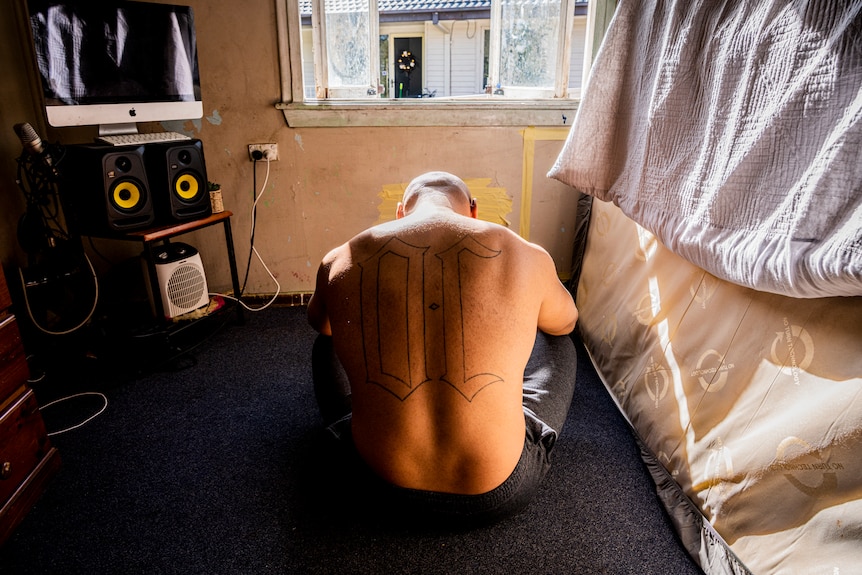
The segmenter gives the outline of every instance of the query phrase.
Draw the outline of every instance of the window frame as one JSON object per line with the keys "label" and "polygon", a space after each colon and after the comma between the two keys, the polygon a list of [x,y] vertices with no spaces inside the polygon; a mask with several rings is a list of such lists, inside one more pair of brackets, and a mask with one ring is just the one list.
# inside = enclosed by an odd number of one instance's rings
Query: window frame
{"label": "window frame", "polygon": [[[451,126],[456,127],[479,126],[564,126],[574,120],[580,98],[546,98],[522,99],[486,94],[464,98],[330,100],[318,99],[306,102],[303,91],[301,36],[301,16],[297,0],[276,0],[277,33],[279,54],[281,101],[275,105],[282,112],[289,127],[330,127]],[[584,74],[585,79],[597,48],[615,9],[617,0],[590,0],[587,11],[587,45],[585,49]],[[571,6],[573,14],[574,0],[561,0],[565,6]]]}

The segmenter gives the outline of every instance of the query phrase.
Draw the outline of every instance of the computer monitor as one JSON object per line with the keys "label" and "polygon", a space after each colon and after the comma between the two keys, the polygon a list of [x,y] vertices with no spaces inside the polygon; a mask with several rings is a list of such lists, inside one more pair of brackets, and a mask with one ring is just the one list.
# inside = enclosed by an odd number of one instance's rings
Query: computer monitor
{"label": "computer monitor", "polygon": [[28,0],[29,19],[34,51],[44,96],[46,119],[54,127],[99,126],[99,135],[137,132],[137,123],[195,119],[203,117],[193,9],[188,6],[120,0]]}

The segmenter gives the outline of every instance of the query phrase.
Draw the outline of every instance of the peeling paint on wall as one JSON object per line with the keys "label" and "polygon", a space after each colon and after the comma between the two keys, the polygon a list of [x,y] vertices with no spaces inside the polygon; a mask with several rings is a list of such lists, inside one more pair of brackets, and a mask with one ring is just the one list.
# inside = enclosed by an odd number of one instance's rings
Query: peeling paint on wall
{"label": "peeling paint on wall", "polygon": [[[181,133],[190,137],[197,137],[196,134],[200,133],[200,120],[172,120],[168,121],[163,121],[158,123],[164,131]],[[193,125],[191,129],[187,128],[187,122],[189,122]]]}
{"label": "peeling paint on wall", "polygon": [[221,125],[222,121],[219,111],[215,108],[210,116],[206,116],[206,120],[213,125]]}
{"label": "peeling paint on wall", "polygon": [[[200,134],[202,126],[202,119],[191,119],[189,120],[173,120],[158,122],[163,130],[181,133],[191,137],[197,137],[196,134]],[[212,115],[203,117],[210,125],[221,125],[222,121],[221,117],[217,109],[212,111]],[[191,124],[192,128],[187,128],[187,122]]]}
{"label": "peeling paint on wall", "polygon": [[[510,227],[510,222],[506,217],[512,210],[512,199],[504,188],[491,186],[492,178],[472,178],[463,180],[467,185],[472,197],[476,198],[478,206],[479,219],[499,224],[506,227]],[[377,224],[394,220],[398,203],[401,199],[409,182],[404,183],[392,184],[386,184],[378,195],[382,200],[378,206],[379,216]]]}

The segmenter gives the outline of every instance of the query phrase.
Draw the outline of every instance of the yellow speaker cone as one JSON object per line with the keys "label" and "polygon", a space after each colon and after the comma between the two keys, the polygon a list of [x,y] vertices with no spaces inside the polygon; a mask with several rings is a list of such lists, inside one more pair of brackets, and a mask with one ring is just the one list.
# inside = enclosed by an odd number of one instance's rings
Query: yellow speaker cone
{"label": "yellow speaker cone", "polygon": [[128,181],[122,181],[115,186],[112,196],[114,204],[120,209],[129,210],[138,207],[141,200],[141,193],[140,189],[134,182]]}
{"label": "yellow speaker cone", "polygon": [[179,197],[185,200],[189,200],[193,199],[197,196],[199,189],[198,181],[192,174],[183,174],[176,179],[175,186],[175,191]]}

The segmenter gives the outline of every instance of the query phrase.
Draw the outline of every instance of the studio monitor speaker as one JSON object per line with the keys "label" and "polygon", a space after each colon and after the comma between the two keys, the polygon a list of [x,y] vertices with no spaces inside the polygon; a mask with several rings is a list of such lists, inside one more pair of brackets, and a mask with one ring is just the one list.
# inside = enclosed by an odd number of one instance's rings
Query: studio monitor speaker
{"label": "studio monitor speaker", "polygon": [[145,146],[70,145],[66,147],[65,152],[59,164],[60,179],[57,185],[65,217],[70,230],[83,235],[115,235],[146,228],[154,224],[155,214],[145,162]]}
{"label": "studio monitor speaker", "polygon": [[194,247],[180,242],[171,242],[155,249],[153,255],[161,302],[161,309],[156,309],[155,300],[150,293],[154,312],[168,319],[184,314],[209,304],[209,294],[205,275],[200,255]]}
{"label": "studio monitor speaker", "polygon": [[169,224],[208,217],[211,213],[211,205],[207,185],[207,179],[203,147],[199,139],[147,144],[145,154],[147,174],[154,191],[154,203],[157,224]]}

